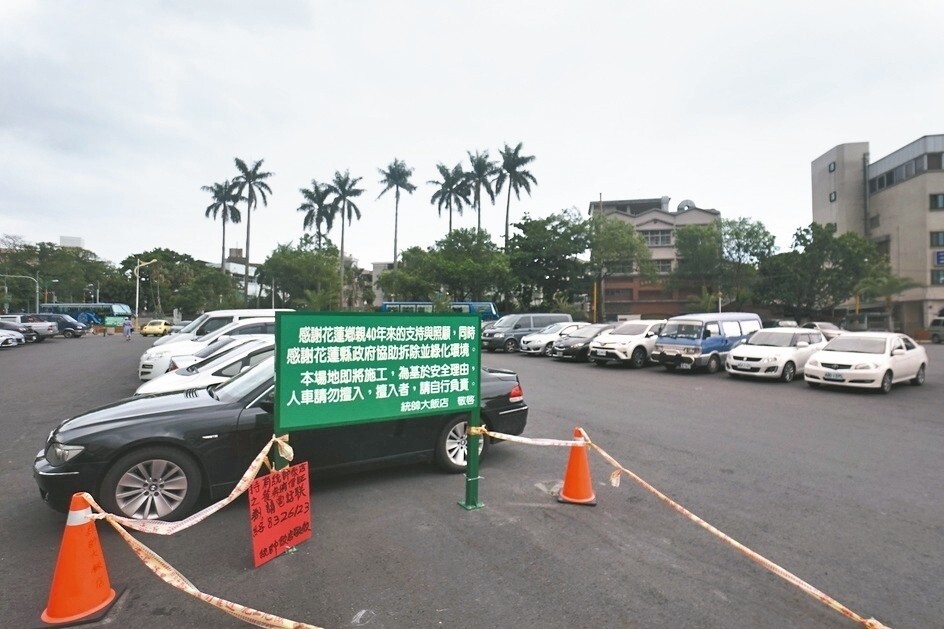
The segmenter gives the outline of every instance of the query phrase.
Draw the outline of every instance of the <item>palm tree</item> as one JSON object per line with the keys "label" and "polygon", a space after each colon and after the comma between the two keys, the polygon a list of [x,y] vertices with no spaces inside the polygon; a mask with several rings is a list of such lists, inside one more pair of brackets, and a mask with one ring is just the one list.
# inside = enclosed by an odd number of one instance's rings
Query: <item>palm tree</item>
{"label": "palm tree", "polygon": [[382,195],[392,188],[395,188],[395,215],[394,236],[393,269],[397,268],[398,249],[397,245],[398,223],[398,209],[400,197],[400,190],[402,189],[411,194],[415,191],[416,187],[409,180],[413,173],[413,169],[408,167],[405,163],[395,158],[386,170],[377,169],[383,177],[380,183],[385,186],[377,198],[379,199]]}
{"label": "palm tree", "polygon": [[883,299],[888,320],[888,330],[895,330],[893,318],[894,297],[907,290],[924,286],[920,282],[907,277],[896,276],[887,271],[864,278],[857,286],[857,291],[869,297],[879,298]]}
{"label": "palm tree", "polygon": [[350,225],[355,215],[360,220],[361,216],[359,208],[353,203],[352,199],[361,195],[365,190],[356,187],[362,177],[351,178],[348,170],[342,175],[339,171],[335,172],[333,182],[326,187],[335,197],[332,204],[336,212],[340,212],[341,226],[340,261],[339,265],[340,281],[340,306],[343,310],[344,296],[344,258],[345,236],[345,218]]}
{"label": "palm tree", "polygon": [[507,182],[508,190],[506,209],[504,244],[504,250],[508,251],[510,216],[510,201],[511,191],[515,192],[516,198],[520,200],[520,190],[524,189],[530,196],[532,183],[537,184],[535,177],[528,171],[522,168],[535,160],[535,156],[525,156],[520,154],[523,145],[520,141],[513,150],[506,142],[504,149],[500,151],[502,162],[496,183],[496,194],[500,194],[503,187]]}
{"label": "palm tree", "polygon": [[250,252],[251,211],[257,205],[259,197],[267,207],[267,193],[271,195],[271,190],[265,180],[272,176],[272,172],[259,172],[264,160],[257,160],[250,169],[245,162],[239,158],[235,158],[235,164],[239,173],[234,181],[238,186],[238,195],[247,201],[247,219],[244,285],[244,301],[248,302],[248,283]]}
{"label": "palm tree", "polygon": [[466,174],[467,181],[474,191],[473,198],[473,204],[477,212],[477,231],[481,231],[481,194],[483,186],[493,205],[497,194],[492,185],[500,172],[497,163],[490,161],[488,151],[481,152],[477,151],[474,155],[467,151],[470,163],[470,169]]}
{"label": "palm tree", "polygon": [[[317,249],[321,249],[324,236],[326,232],[332,229],[336,209],[333,204],[328,202],[328,198],[331,193],[328,185],[322,185],[312,178],[311,189],[299,189],[305,200],[296,210],[305,213],[303,224],[303,229],[308,230],[315,226],[315,244]],[[322,224],[326,225],[326,231],[322,231]]]}
{"label": "palm tree", "polygon": [[225,257],[226,227],[227,221],[237,225],[241,220],[241,214],[236,205],[242,199],[237,193],[237,183],[227,180],[223,183],[215,183],[211,186],[202,186],[200,189],[211,193],[214,201],[206,209],[205,217],[212,216],[214,220],[220,215],[222,223],[222,239],[221,270],[225,275]]}
{"label": "palm tree", "polygon": [[452,230],[452,213],[454,208],[461,216],[463,204],[470,205],[469,195],[471,191],[465,174],[462,170],[461,164],[457,164],[452,170],[441,163],[436,165],[443,181],[430,180],[426,183],[439,186],[438,190],[432,195],[430,202],[437,205],[438,212],[440,217],[444,205],[449,211],[449,234]]}

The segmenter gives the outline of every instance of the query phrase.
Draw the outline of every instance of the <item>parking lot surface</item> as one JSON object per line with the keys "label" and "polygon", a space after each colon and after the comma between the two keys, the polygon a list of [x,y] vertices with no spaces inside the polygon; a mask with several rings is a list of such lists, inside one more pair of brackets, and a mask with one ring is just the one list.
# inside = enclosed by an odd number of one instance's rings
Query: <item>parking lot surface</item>
{"label": "parking lot surface", "polygon": [[[597,454],[589,454],[597,507],[558,504],[553,495],[565,472],[567,449],[506,444],[493,447],[483,461],[480,495],[486,507],[471,512],[461,508],[465,477],[444,474],[425,464],[319,480],[312,485],[312,540],[258,569],[253,569],[246,502],[243,498],[200,525],[168,538],[135,534],[206,592],[274,614],[324,627],[853,627],[858,626],[755,564],[687,520],[625,477],[617,489],[607,483],[610,468]],[[943,346],[931,345],[927,383],[921,387],[899,385],[887,396],[861,391],[810,390],[800,379],[790,384],[735,381],[722,374],[670,374],[659,368],[606,368],[515,354],[485,354],[482,364],[518,370],[531,411],[525,436],[569,439],[575,426],[627,467],[707,521],[866,617],[873,616],[895,629],[944,626],[941,480],[944,476]],[[62,419],[131,394],[137,385],[137,360],[152,339],[91,336],[80,339],[57,339],[0,353],[0,417],[3,499],[0,503],[0,603],[6,627],[39,626],[66,517],[43,505],[31,475],[32,461],[49,431]],[[240,622],[166,585],[149,572],[110,528],[98,526],[112,583],[127,590],[99,627],[235,627]]]}

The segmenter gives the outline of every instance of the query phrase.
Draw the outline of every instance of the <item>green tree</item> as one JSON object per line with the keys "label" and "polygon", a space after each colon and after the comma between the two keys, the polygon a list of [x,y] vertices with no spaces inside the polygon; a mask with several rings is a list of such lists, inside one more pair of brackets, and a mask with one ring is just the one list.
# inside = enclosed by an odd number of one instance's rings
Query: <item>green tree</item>
{"label": "green tree", "polygon": [[[594,213],[588,220],[590,255],[589,263],[587,268],[589,277],[594,283],[596,294],[602,296],[602,285],[605,277],[615,274],[637,274],[644,279],[653,280],[656,275],[655,268],[651,260],[651,255],[644,238],[628,223],[620,219],[607,217]],[[603,307],[604,299],[598,298],[595,304],[595,320],[603,321],[606,317]]]}
{"label": "green tree", "polygon": [[354,217],[361,218],[361,212],[353,200],[364,192],[362,188],[357,188],[357,184],[361,181],[361,177],[352,178],[346,169],[343,175],[337,170],[332,183],[328,185],[328,189],[335,195],[334,204],[340,214],[341,222],[341,236],[339,260],[339,274],[340,280],[339,307],[343,309],[345,286],[344,277],[345,273],[344,269],[345,263],[344,259],[345,235],[345,220],[350,225]]}
{"label": "green tree", "polygon": [[[303,229],[308,230],[315,226],[315,247],[321,249],[326,231],[330,231],[333,226],[333,222],[337,209],[328,200],[331,193],[329,186],[320,184],[313,178],[309,189],[301,188],[300,191],[304,199],[302,204],[296,210],[300,212],[305,212],[303,223]],[[322,232],[322,224],[327,228]]]}
{"label": "green tree", "polygon": [[678,287],[703,289],[709,293],[716,294],[720,289],[722,280],[724,255],[723,238],[720,220],[704,225],[688,225],[677,228],[675,232],[675,246],[678,260],[671,276],[671,283]]}
{"label": "green tree", "polygon": [[473,154],[467,151],[470,163],[470,169],[465,174],[468,183],[472,190],[472,203],[477,213],[477,229],[481,232],[481,218],[482,190],[484,189],[493,205],[497,196],[493,186],[499,173],[498,164],[489,160],[489,154],[487,150],[481,152],[477,151]]}
{"label": "green tree", "polygon": [[436,253],[434,249],[427,250],[414,246],[402,251],[402,264],[395,269],[383,272],[377,280],[377,285],[386,295],[395,295],[400,299],[410,301],[430,301],[439,287],[435,278],[435,259]]}
{"label": "green tree", "polygon": [[578,294],[585,293],[586,263],[581,257],[589,247],[589,222],[584,220],[573,208],[538,219],[533,219],[526,213],[522,221],[514,224],[517,233],[510,239],[509,263],[512,275],[518,284],[517,299],[523,306],[535,303],[535,293],[540,295],[542,310],[554,307],[554,300],[566,299],[572,302]]}
{"label": "green tree", "polygon": [[875,265],[869,274],[858,283],[856,290],[868,299],[879,299],[883,301],[885,312],[888,318],[889,329],[895,330],[893,314],[895,298],[902,293],[910,289],[922,287],[921,283],[911,278],[893,275],[886,259],[882,260],[879,264]]}
{"label": "green tree", "polygon": [[745,218],[723,219],[720,223],[722,242],[722,260],[721,290],[736,310],[752,295],[752,287],[756,279],[758,264],[775,253],[775,238],[760,221],[756,221]]}
{"label": "green tree", "polygon": [[496,182],[496,195],[501,193],[503,187],[507,185],[507,194],[504,241],[504,250],[508,252],[510,217],[510,198],[513,190],[516,197],[520,201],[520,190],[525,190],[530,196],[531,190],[531,184],[537,184],[536,179],[531,172],[523,168],[535,160],[534,156],[520,155],[524,144],[520,142],[513,149],[506,143],[500,153],[502,161]]}
{"label": "green tree", "polygon": [[264,160],[257,160],[250,168],[241,158],[235,158],[235,165],[239,174],[233,179],[237,186],[237,194],[247,202],[247,221],[245,258],[246,262],[244,274],[243,290],[244,300],[248,304],[248,289],[250,254],[251,213],[261,199],[262,203],[267,206],[267,194],[271,194],[271,189],[266,181],[274,174],[270,172],[260,171]]}
{"label": "green tree", "polygon": [[454,301],[473,300],[483,300],[485,295],[496,287],[506,283],[510,273],[507,257],[494,244],[487,232],[470,229],[457,229],[452,231],[443,239],[437,242],[438,255],[434,257],[435,267],[435,278],[445,289]]}
{"label": "green tree", "polygon": [[222,273],[226,273],[225,263],[226,255],[226,226],[228,222],[238,224],[241,220],[241,214],[236,204],[243,199],[237,194],[238,184],[227,179],[222,183],[215,183],[210,186],[202,186],[201,189],[212,194],[212,203],[206,207],[205,215],[208,219],[211,215],[215,221],[218,215],[222,223],[221,265],[220,269]]}
{"label": "green tree", "polygon": [[385,187],[378,196],[378,199],[391,189],[395,189],[395,211],[393,265],[395,270],[398,263],[398,214],[401,189],[412,195],[417,187],[410,182],[410,178],[413,173],[413,169],[408,167],[406,163],[395,158],[388,166],[387,170],[379,169],[378,170],[382,176],[380,183]]}
{"label": "green tree", "polygon": [[452,232],[452,214],[454,208],[461,216],[464,203],[470,205],[469,195],[470,191],[469,184],[462,169],[461,163],[450,169],[440,162],[437,166],[442,181],[433,180],[427,181],[428,184],[440,187],[431,197],[430,202],[437,206],[438,214],[441,218],[443,206],[449,210],[449,226],[448,231]]}
{"label": "green tree", "polygon": [[339,278],[337,273],[339,254],[337,247],[331,246],[318,246],[311,238],[310,234],[306,234],[296,246],[291,243],[278,245],[257,271],[260,278],[267,286],[275,286],[277,306],[291,307],[299,310],[324,311],[335,308],[339,301]]}

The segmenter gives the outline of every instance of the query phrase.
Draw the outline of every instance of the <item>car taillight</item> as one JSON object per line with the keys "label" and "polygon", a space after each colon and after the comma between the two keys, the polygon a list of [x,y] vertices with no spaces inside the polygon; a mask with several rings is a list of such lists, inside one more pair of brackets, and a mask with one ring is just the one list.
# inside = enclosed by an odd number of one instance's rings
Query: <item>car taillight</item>
{"label": "car taillight", "polygon": [[523,401],[523,391],[520,385],[516,385],[509,394],[509,402],[519,402]]}

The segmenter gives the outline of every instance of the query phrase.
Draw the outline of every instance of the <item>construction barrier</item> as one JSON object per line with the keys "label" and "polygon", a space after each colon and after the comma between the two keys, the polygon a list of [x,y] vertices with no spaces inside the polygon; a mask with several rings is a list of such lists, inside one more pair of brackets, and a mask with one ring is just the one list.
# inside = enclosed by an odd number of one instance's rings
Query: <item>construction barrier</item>
{"label": "construction barrier", "polygon": [[[612,487],[619,487],[620,476],[624,473],[642,487],[679,513],[731,546],[756,563],[846,617],[857,622],[870,629],[892,629],[874,618],[865,618],[785,569],[742,544],[683,507],[655,488],[636,474],[624,467],[614,458],[593,442],[582,428],[575,428],[573,441],[522,437],[489,431],[484,426],[474,427],[469,426],[468,435],[479,435],[512,442],[530,445],[561,447],[570,447],[572,457],[574,448],[586,449],[591,448],[600,454],[614,469],[609,478]],[[564,478],[570,471],[570,461]],[[589,471],[587,477],[589,482]]]}
{"label": "construction barrier", "polygon": [[[106,513],[88,493],[74,494],[62,547],[54,576],[49,605],[42,615],[43,621],[60,623],[75,622],[74,617],[85,618],[97,613],[103,613],[116,597],[110,587],[101,551],[81,561],[72,558],[72,549],[77,548],[82,555],[86,552],[93,534],[96,547],[98,540],[94,521],[102,519],[109,523],[128,544],[145,565],[164,582],[249,624],[270,629],[322,629],[316,626],[287,619],[260,611],[202,592],[158,554],[129,534],[126,528],[159,535],[170,535],[195,525],[232,502],[247,490],[264,464],[271,467],[266,455],[274,444],[282,458],[291,462],[293,453],[286,436],[278,437],[274,436],[257,455],[237,485],[227,497],[191,516],[178,522],[135,520]],[[89,562],[100,572],[96,577],[104,576],[105,586],[111,593],[105,592],[100,579],[87,578],[84,570]],[[80,548],[71,541],[77,535],[82,536]],[[73,602],[72,592],[78,594]],[[60,576],[60,565],[64,566]]]}

